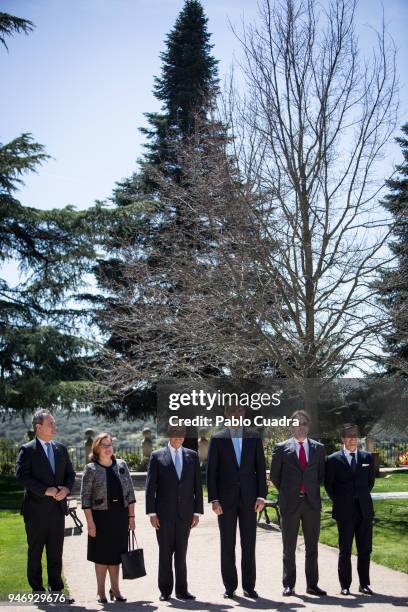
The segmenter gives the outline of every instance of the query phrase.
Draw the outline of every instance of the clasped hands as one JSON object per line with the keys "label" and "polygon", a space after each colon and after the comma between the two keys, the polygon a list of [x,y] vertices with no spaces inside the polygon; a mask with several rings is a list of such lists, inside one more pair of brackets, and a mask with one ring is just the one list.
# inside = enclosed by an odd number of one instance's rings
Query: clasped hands
{"label": "clasped hands", "polygon": [[[212,501],[212,509],[217,516],[219,516],[223,514],[223,510],[221,505],[218,501],[214,501],[213,503]],[[265,501],[259,498],[256,501],[254,508],[254,511],[258,513],[262,511],[265,505]]]}
{"label": "clasped hands", "polygon": [[61,501],[67,497],[69,495],[70,491],[67,487],[63,486],[59,486],[57,487],[48,487],[45,492],[45,495],[48,496],[52,497],[57,501]]}

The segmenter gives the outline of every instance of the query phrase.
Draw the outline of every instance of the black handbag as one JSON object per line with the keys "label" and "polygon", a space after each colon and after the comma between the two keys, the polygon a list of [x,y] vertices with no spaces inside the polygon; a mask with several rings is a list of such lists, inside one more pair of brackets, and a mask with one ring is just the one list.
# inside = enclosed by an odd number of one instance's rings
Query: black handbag
{"label": "black handbag", "polygon": [[128,552],[121,554],[122,572],[123,579],[134,579],[142,577],[146,575],[143,549],[138,548],[135,532],[132,529],[128,536]]}

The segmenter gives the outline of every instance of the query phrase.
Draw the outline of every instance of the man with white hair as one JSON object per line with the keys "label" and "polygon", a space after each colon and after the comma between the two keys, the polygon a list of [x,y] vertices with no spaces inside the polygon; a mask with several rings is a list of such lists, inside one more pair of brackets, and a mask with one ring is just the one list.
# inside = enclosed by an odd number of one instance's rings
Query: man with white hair
{"label": "man with white hair", "polygon": [[[48,583],[49,590],[53,593],[62,592],[64,587],[62,579],[62,559],[64,535],[65,517],[68,512],[67,498],[74,484],[75,474],[67,449],[64,445],[53,440],[56,434],[56,425],[54,417],[46,410],[40,410],[35,413],[33,420],[34,439],[21,447],[17,460],[16,478],[25,488],[25,492],[21,512],[24,518],[28,547],[27,575],[29,584],[34,592],[44,592],[41,561],[44,547],[46,548]],[[68,599],[68,603],[72,603],[73,599]]]}

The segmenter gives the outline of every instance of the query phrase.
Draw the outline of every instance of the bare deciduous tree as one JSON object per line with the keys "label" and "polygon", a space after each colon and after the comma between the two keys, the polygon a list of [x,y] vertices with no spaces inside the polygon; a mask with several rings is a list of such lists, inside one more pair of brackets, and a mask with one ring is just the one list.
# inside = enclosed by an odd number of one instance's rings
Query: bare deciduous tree
{"label": "bare deciduous tree", "polygon": [[260,265],[272,274],[282,300],[285,316],[265,318],[259,311],[258,323],[261,337],[273,337],[271,353],[287,376],[309,377],[339,374],[372,358],[378,346],[377,339],[383,324],[382,312],[375,302],[372,282],[379,268],[387,259],[385,244],[391,230],[378,202],[378,193],[383,184],[376,175],[378,162],[395,126],[397,89],[394,46],[388,45],[385,29],[376,34],[376,42],[371,58],[360,57],[355,30],[356,1],[352,0],[332,0],[326,9],[314,0],[286,0],[273,6],[269,0],[261,0],[259,23],[244,28],[240,38],[244,53],[241,65],[246,94],[242,96],[232,90],[226,106],[235,141],[235,151],[241,176],[257,185],[275,207],[274,225],[261,211],[259,220],[266,235],[272,232],[278,247],[267,259],[259,253]]}
{"label": "bare deciduous tree", "polygon": [[109,358],[104,373],[117,389],[144,379],[157,380],[168,375],[191,377],[228,374],[242,378],[268,374],[299,378],[332,377],[373,358],[383,324],[381,306],[376,302],[371,282],[388,258],[385,245],[390,230],[378,202],[379,183],[375,167],[395,126],[396,100],[395,53],[387,47],[385,29],[378,33],[371,59],[360,58],[355,30],[355,1],[333,0],[326,11],[314,0],[288,0],[272,6],[269,0],[262,0],[258,23],[245,27],[240,38],[244,54],[241,66],[245,87],[232,84],[222,103],[221,123],[229,129],[228,139],[213,123],[213,130],[198,131],[187,141],[174,143],[182,175],[177,182],[155,174],[164,206],[156,211],[158,226],[173,218],[167,233],[160,232],[160,245],[151,241],[141,250],[121,248],[128,282],[117,288],[126,307],[105,314],[120,341],[132,347],[134,359]]}

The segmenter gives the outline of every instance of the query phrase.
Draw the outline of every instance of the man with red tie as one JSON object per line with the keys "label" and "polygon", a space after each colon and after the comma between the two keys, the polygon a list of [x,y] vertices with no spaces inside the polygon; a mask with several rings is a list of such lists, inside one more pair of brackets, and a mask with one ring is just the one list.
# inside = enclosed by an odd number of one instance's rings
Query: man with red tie
{"label": "man with red tie", "polygon": [[320,487],[324,479],[324,448],[322,444],[308,437],[310,422],[310,417],[304,410],[298,410],[290,417],[297,420],[299,424],[292,428],[293,437],[277,445],[273,452],[270,474],[270,479],[278,490],[279,494],[278,502],[281,514],[281,525],[283,545],[283,596],[295,595],[296,569],[295,553],[299,528],[301,521],[304,538],[306,554],[305,565],[307,588],[307,593],[320,596],[326,595],[325,591],[318,587],[318,543],[320,528],[320,516],[321,508]]}

